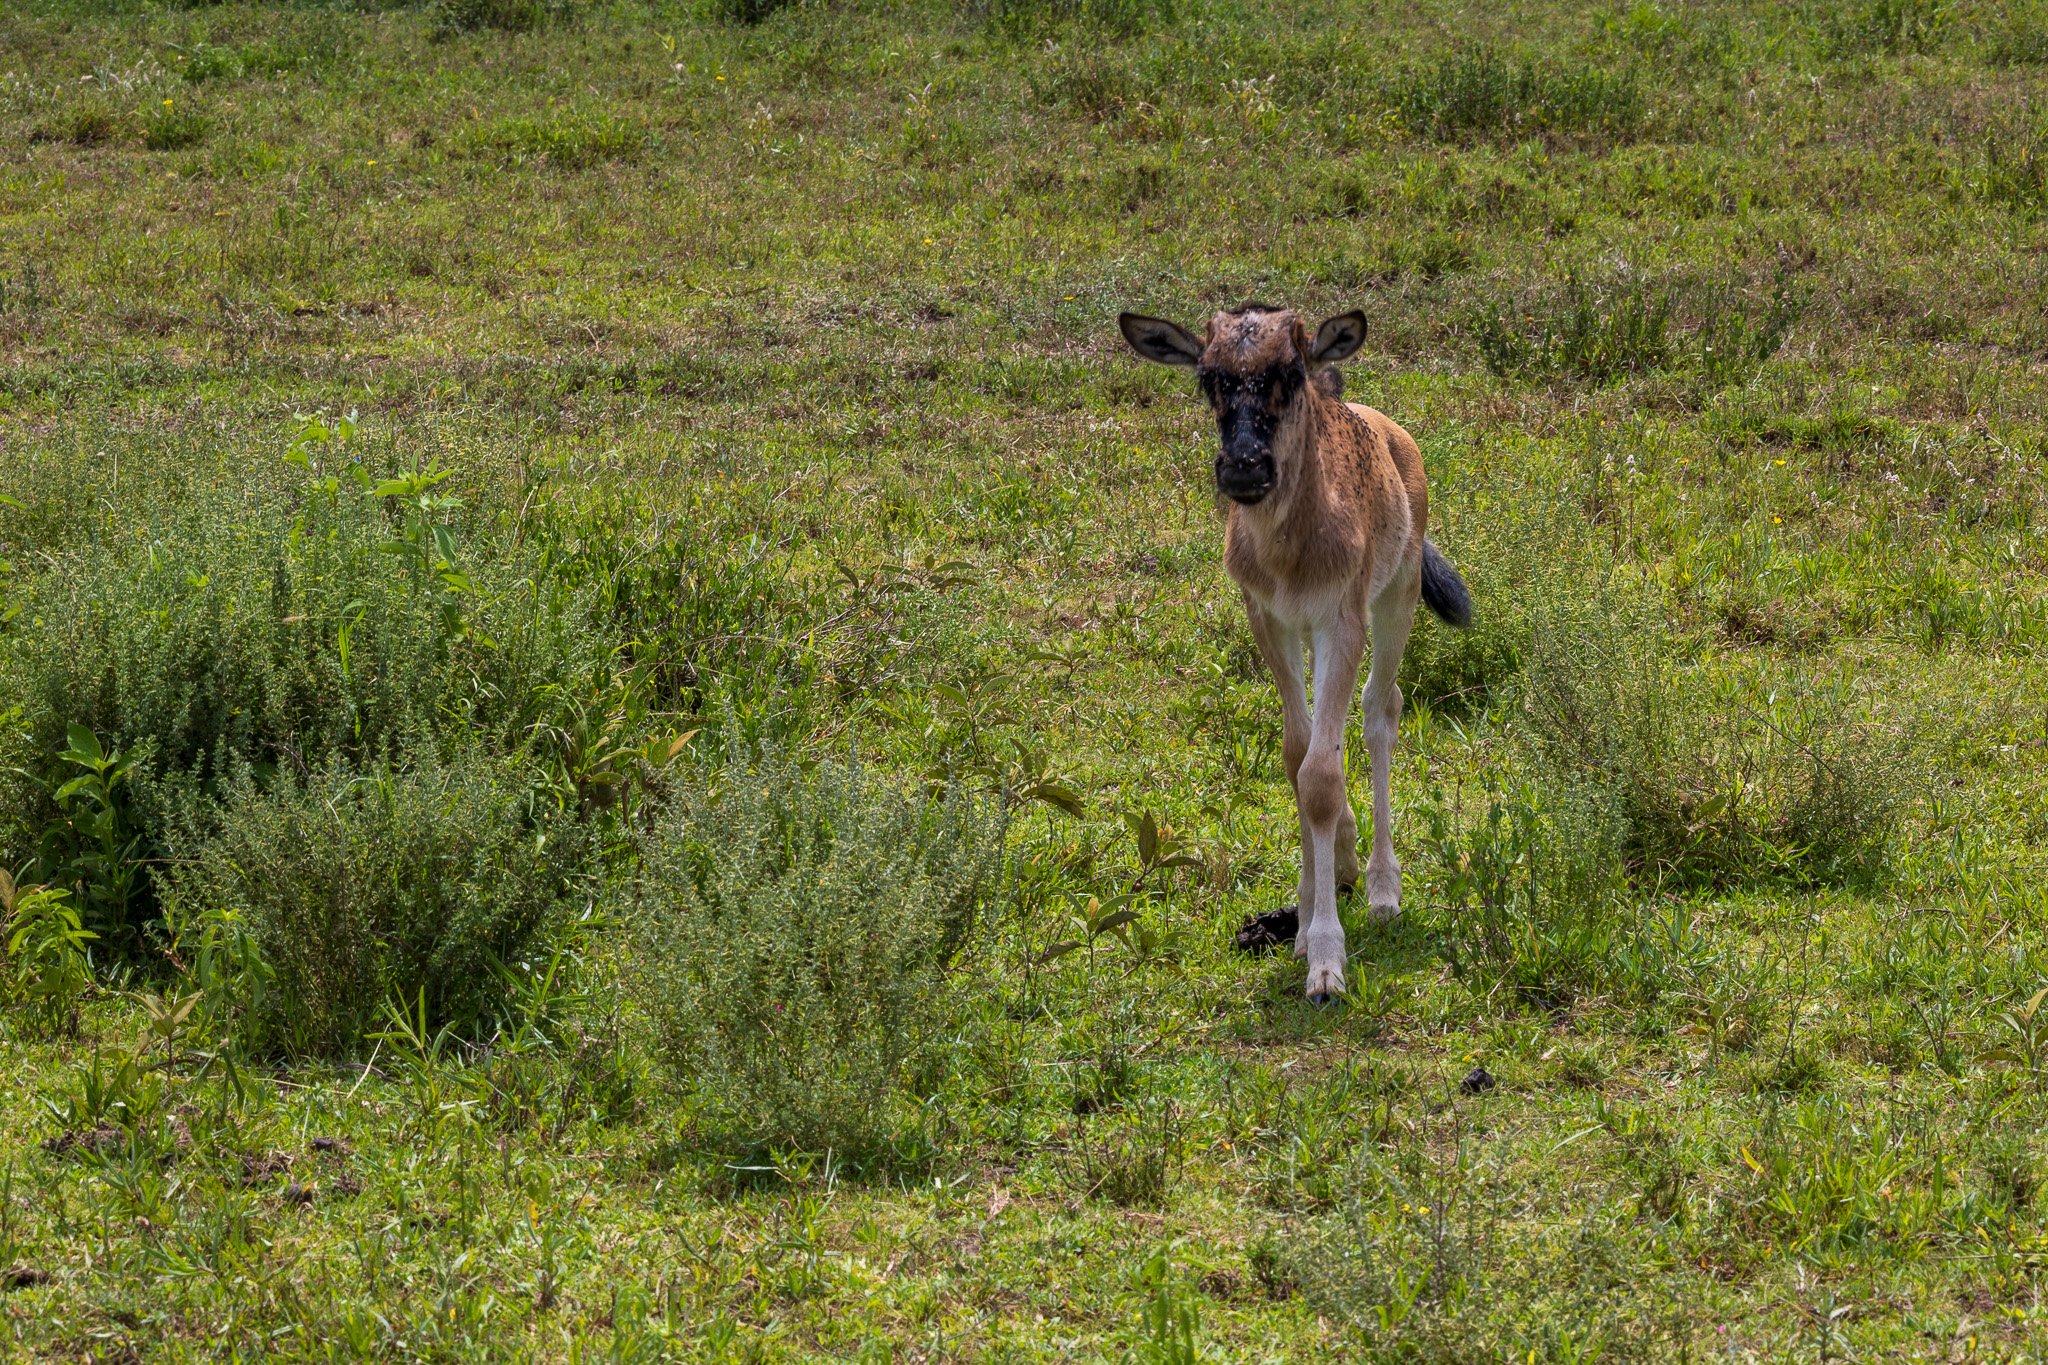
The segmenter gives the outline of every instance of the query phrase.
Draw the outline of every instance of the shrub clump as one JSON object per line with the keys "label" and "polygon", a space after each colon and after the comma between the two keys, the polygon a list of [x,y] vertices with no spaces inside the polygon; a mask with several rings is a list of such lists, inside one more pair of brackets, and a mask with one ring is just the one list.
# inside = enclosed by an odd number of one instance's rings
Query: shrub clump
{"label": "shrub clump", "polygon": [[[20,703],[0,732],[0,860],[33,860],[31,879],[79,887],[94,929],[121,948],[156,914],[155,874],[170,854],[177,811],[220,794],[238,772],[262,786],[279,770],[310,772],[341,762],[365,770],[422,736],[461,733],[505,751],[519,748],[562,688],[600,665],[611,641],[589,629],[573,593],[546,592],[518,578],[519,559],[484,556],[473,578],[449,523],[456,501],[440,492],[440,474],[412,475],[378,484],[367,475],[316,479],[291,500],[199,495],[133,540],[81,544],[24,588],[16,627],[0,637],[0,693]],[[78,783],[102,762],[121,768],[88,789]]]}
{"label": "shrub clump", "polygon": [[234,986],[238,1031],[257,1051],[331,1057],[353,1051],[389,1001],[424,999],[428,1021],[467,1033],[487,1021],[502,996],[499,969],[539,948],[570,920],[585,836],[578,824],[510,761],[463,750],[447,760],[419,751],[406,764],[354,764],[339,758],[303,774],[281,773],[265,790],[244,770],[233,780],[219,808],[194,812],[169,885],[176,901],[248,935],[261,963]]}
{"label": "shrub clump", "polygon": [[694,1094],[706,1135],[734,1151],[801,1150],[861,1158],[887,1145],[900,1077],[934,1045],[945,1014],[944,976],[964,944],[995,878],[1001,850],[1001,821],[955,786],[936,799],[908,797],[852,764],[827,763],[807,772],[775,752],[749,762],[730,737],[731,762],[707,787],[681,796],[645,842],[643,874],[629,912],[638,945],[638,991],[656,1026],[662,1060]]}

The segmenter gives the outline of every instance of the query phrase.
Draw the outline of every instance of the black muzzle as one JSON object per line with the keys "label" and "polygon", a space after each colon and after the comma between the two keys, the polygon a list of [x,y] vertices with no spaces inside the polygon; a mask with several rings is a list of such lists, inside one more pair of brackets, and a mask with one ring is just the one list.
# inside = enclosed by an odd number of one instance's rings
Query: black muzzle
{"label": "black muzzle", "polygon": [[1256,505],[1272,491],[1277,477],[1275,464],[1269,451],[1250,455],[1219,455],[1215,468],[1217,488],[1221,494],[1242,505]]}

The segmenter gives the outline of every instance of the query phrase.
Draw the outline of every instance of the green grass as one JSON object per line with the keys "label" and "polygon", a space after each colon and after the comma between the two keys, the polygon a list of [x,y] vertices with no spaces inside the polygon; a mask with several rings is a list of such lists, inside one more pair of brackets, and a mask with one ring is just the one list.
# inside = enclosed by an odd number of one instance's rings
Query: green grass
{"label": "green grass", "polygon": [[[2038,5],[1998,0],[1854,5],[1147,3],[201,5],[25,0],[0,21],[0,862],[55,882],[99,937],[73,1029],[56,899],[0,966],[0,1343],[20,1359],[2002,1359],[2046,1356],[2048,769],[2048,494]],[[708,737],[728,732],[917,784],[1011,794],[1007,873],[948,981],[942,1026],[901,1078],[884,1155],[784,1150],[734,1159],[660,1053],[617,904],[657,813],[726,779]],[[1345,387],[1416,434],[1430,471],[1433,534],[1473,585],[1478,629],[1417,628],[1394,789],[1409,914],[1393,929],[1353,920],[1350,1000],[1309,1007],[1298,963],[1233,954],[1236,922],[1291,896],[1295,833],[1274,701],[1220,562],[1208,421],[1186,382],[1128,356],[1111,321],[1123,307],[1192,321],[1247,296],[1371,319]],[[174,896],[165,864],[222,848],[227,807],[467,744],[489,749],[519,834],[574,822],[579,851],[548,923],[459,1030],[401,989],[366,1035],[320,1051],[262,1044],[238,1028],[266,968],[233,895]],[[70,722],[135,763],[128,786],[58,790],[89,767]]]}

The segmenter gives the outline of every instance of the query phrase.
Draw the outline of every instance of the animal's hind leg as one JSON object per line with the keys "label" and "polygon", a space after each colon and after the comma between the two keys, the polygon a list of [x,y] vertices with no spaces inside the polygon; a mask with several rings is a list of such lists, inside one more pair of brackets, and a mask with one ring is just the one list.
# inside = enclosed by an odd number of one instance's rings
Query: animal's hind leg
{"label": "animal's hind leg", "polygon": [[1399,862],[1393,849],[1390,797],[1391,763],[1404,701],[1396,679],[1412,626],[1420,579],[1413,570],[1383,590],[1370,606],[1371,666],[1361,697],[1362,727],[1371,762],[1373,797],[1373,826],[1372,847],[1366,870],[1366,888],[1373,918],[1383,923],[1399,916],[1402,886]]}
{"label": "animal's hind leg", "polygon": [[1343,750],[1351,690],[1355,686],[1364,643],[1363,632],[1354,617],[1317,631],[1314,644],[1317,701],[1311,725],[1309,749],[1301,765],[1296,782],[1300,813],[1308,834],[1303,862],[1316,873],[1309,888],[1301,926],[1308,961],[1307,994],[1319,1002],[1345,989],[1346,938],[1336,907],[1337,836],[1343,813],[1349,810],[1343,767]]}

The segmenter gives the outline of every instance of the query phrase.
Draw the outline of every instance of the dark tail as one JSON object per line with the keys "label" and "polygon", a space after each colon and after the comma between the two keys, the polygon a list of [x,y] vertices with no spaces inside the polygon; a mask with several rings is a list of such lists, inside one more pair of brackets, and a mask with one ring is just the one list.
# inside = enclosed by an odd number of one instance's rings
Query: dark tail
{"label": "dark tail", "polygon": [[1425,539],[1421,567],[1420,593],[1423,601],[1435,615],[1448,625],[1459,628],[1469,627],[1472,619],[1472,604],[1467,586],[1457,571],[1430,540]]}

